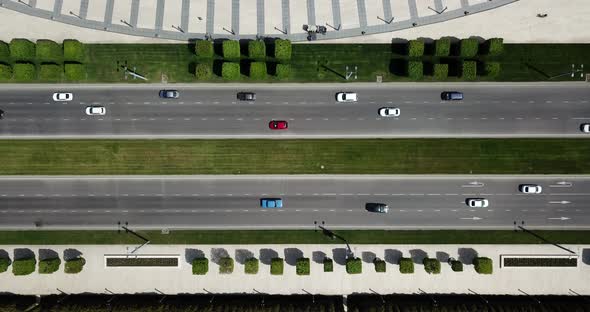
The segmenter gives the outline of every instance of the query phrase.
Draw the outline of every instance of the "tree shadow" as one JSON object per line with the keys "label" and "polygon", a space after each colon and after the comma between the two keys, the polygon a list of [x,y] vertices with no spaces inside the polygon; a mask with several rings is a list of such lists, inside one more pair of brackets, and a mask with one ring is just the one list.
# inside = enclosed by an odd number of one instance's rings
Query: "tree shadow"
{"label": "tree shadow", "polygon": [[372,252],[368,251],[364,251],[366,252],[362,252],[362,260],[367,263],[373,263],[376,257],[376,254]]}
{"label": "tree shadow", "polygon": [[412,259],[414,263],[419,264],[423,263],[423,259],[427,257],[428,256],[426,252],[420,249],[413,249],[409,251]]}
{"label": "tree shadow", "polygon": [[185,249],[185,259],[187,263],[192,264],[194,259],[201,258],[205,258],[205,255],[203,251],[198,249],[192,249],[189,248]]}
{"label": "tree shadow", "polygon": [[244,264],[247,259],[254,258],[254,254],[250,251],[246,249],[236,249],[235,252],[235,258],[238,263],[243,264]]}
{"label": "tree shadow", "polygon": [[290,265],[294,265],[296,264],[296,260],[303,257],[303,253],[300,249],[296,248],[285,248],[284,251],[284,258],[286,263]]}
{"label": "tree shadow", "polygon": [[401,251],[393,249],[386,249],[385,251],[384,260],[389,263],[392,264],[398,264],[400,259],[402,258],[403,254]]}
{"label": "tree shadow", "polygon": [[33,259],[35,258],[35,254],[34,253],[31,249],[27,248],[18,248],[14,249],[14,260],[27,259]]}
{"label": "tree shadow", "polygon": [[320,264],[323,263],[324,259],[326,258],[326,254],[324,252],[320,251],[314,251],[312,254],[312,261],[313,261]]}
{"label": "tree shadow", "polygon": [[547,79],[549,79],[551,76],[545,72],[532,65],[529,63],[525,63],[525,66],[529,69],[543,76]]}
{"label": "tree shadow", "polygon": [[406,60],[399,58],[392,58],[390,62],[389,67],[389,71],[393,74],[399,76],[407,76],[408,70],[408,63]]}
{"label": "tree shadow", "polygon": [[334,262],[341,265],[346,265],[347,251],[345,248],[334,248],[336,249],[332,249],[332,258]]}
{"label": "tree shadow", "polygon": [[478,257],[478,255],[477,251],[471,248],[460,248],[458,249],[459,261],[460,261],[464,264],[473,264],[473,260],[474,258]]}
{"label": "tree shadow", "polygon": [[586,248],[587,249],[583,249],[582,254],[582,262],[586,264],[586,265],[590,265],[590,249]]}
{"label": "tree shadow", "polygon": [[63,255],[64,260],[66,261],[79,258],[82,256],[82,252],[79,251],[79,250],[71,248],[69,248],[64,250]]}
{"label": "tree shadow", "polygon": [[407,55],[408,51],[408,41],[407,39],[399,38],[392,38],[391,45],[392,52],[393,54],[397,54],[403,56]]}
{"label": "tree shadow", "polygon": [[211,261],[214,263],[219,264],[219,260],[222,258],[228,258],[229,256],[229,254],[227,250],[223,248],[212,248],[211,251]]}
{"label": "tree shadow", "polygon": [[440,261],[441,262],[445,262],[445,263],[449,261],[450,256],[449,254],[445,252],[442,252],[438,251],[440,252],[436,252],[436,259]]}
{"label": "tree shadow", "polygon": [[10,263],[10,257],[9,253],[5,250],[4,249],[0,249],[0,258],[3,259],[8,259]]}
{"label": "tree shadow", "polygon": [[271,249],[263,248],[265,249],[260,249],[260,262],[264,264],[270,265],[273,258],[278,258],[278,254],[275,250]]}

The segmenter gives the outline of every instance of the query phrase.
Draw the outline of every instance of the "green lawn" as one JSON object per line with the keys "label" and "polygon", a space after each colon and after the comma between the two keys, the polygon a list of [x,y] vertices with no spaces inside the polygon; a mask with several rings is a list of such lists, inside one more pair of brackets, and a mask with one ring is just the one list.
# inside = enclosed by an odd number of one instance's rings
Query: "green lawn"
{"label": "green lawn", "polygon": [[[460,231],[442,230],[422,231],[418,230],[396,231],[374,230],[335,230],[334,232],[343,237],[351,244],[539,244],[543,242],[530,234],[508,230],[470,230]],[[319,231],[307,230],[242,230],[230,231],[214,230],[190,231],[170,231],[170,234],[163,234],[159,231],[138,231],[139,234],[149,239],[152,244],[318,244],[338,243],[342,241],[329,239]],[[11,244],[16,245],[36,244],[43,245],[68,244],[125,244],[142,243],[140,239],[123,231],[119,232],[115,231],[0,231],[0,244],[5,245]],[[590,231],[536,231],[534,232],[551,241],[566,244],[590,244]]]}
{"label": "green lawn", "polygon": [[590,173],[590,139],[583,139],[376,139],[372,140],[0,140],[0,175],[60,175],[75,174],[79,175],[134,174],[360,174],[583,174]]}

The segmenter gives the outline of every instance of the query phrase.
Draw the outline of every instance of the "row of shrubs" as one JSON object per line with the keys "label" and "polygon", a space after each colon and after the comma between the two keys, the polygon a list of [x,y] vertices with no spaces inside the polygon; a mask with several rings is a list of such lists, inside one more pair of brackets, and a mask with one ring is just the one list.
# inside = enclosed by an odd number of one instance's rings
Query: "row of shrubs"
{"label": "row of shrubs", "polygon": [[65,63],[64,65],[53,63],[42,63],[38,65],[28,62],[18,62],[13,65],[0,63],[0,80],[7,80],[14,79],[15,81],[22,82],[32,81],[37,79],[45,81],[60,81],[63,77],[70,81],[77,81],[84,80],[86,75],[85,65],[78,63]]}
{"label": "row of shrubs", "polygon": [[[18,259],[12,261],[8,258],[0,258],[0,273],[7,271],[8,267],[12,265],[12,273],[16,276],[28,275],[34,272],[37,263],[35,258],[35,256]],[[61,264],[61,260],[58,256],[39,260],[38,267],[38,272],[41,274],[50,274],[58,271]],[[81,272],[85,263],[85,259],[82,257],[78,257],[66,260],[64,266],[64,272],[70,274],[75,274]]]}
{"label": "row of shrubs", "polygon": [[[195,75],[198,80],[207,80],[211,78],[214,72],[218,75],[227,80],[239,80],[242,76],[242,65],[237,62],[225,62],[221,63],[221,71],[216,71],[213,69],[214,65],[212,62],[202,62],[195,65]],[[269,75],[273,75],[279,79],[287,79],[291,74],[291,65],[279,63],[277,64],[270,64],[274,66],[274,70],[270,71],[265,62],[253,62],[247,64],[247,75],[250,79],[257,80],[265,80]]]}
{"label": "row of shrubs", "polygon": [[[484,257],[477,257],[473,261],[475,271],[480,274],[491,274],[493,270],[492,259]],[[209,260],[204,257],[193,259],[192,266],[193,275],[205,275],[209,269]],[[425,271],[430,274],[439,274],[441,270],[441,264],[438,259],[425,257],[423,261]],[[348,258],[346,261],[346,272],[350,274],[358,274],[362,273],[362,260],[359,258]],[[310,275],[310,258],[301,257],[296,260],[296,275]],[[234,259],[230,257],[219,258],[219,274],[229,274],[233,272],[234,268]],[[414,263],[411,258],[402,258],[398,261],[400,274],[409,274],[414,273]],[[271,259],[270,268],[271,275],[282,275],[284,270],[284,259],[276,257]],[[246,274],[257,274],[259,270],[259,259],[251,257],[245,260],[244,269]],[[375,272],[386,272],[386,263],[383,259],[377,258],[373,261]],[[333,272],[333,260],[326,257],[323,261],[323,268],[324,272]],[[451,269],[456,272],[463,272],[463,263],[457,260],[450,261]]]}
{"label": "row of shrubs", "polygon": [[[492,38],[480,43],[480,41],[476,38],[461,39],[458,44],[456,51],[456,53],[452,53],[452,42],[450,38],[441,38],[434,41],[434,45],[432,51],[432,56],[442,57],[446,57],[451,55],[466,58],[471,58],[480,55],[485,55],[496,56],[502,54],[504,47],[502,38]],[[419,40],[408,40],[406,47],[407,55],[412,58],[425,56],[425,41]]]}
{"label": "row of shrubs", "polygon": [[[291,60],[292,50],[292,46],[290,40],[280,39],[275,39],[273,43],[274,51],[273,57],[278,61],[282,63],[286,63]],[[262,61],[267,60],[267,49],[266,42],[262,40],[247,41],[247,57],[253,60]],[[241,59],[241,49],[239,41],[231,40],[225,40],[220,43],[221,45],[222,57],[226,60],[230,60],[235,61]],[[195,48],[195,52],[198,57],[210,59],[214,57],[214,44],[219,44],[209,40],[200,40],[196,42]]]}
{"label": "row of shrubs", "polygon": [[433,79],[438,80],[444,80],[450,76],[450,69],[458,77],[462,78],[464,80],[475,80],[477,76],[486,76],[492,78],[496,77],[500,74],[501,66],[499,62],[479,62],[468,60],[466,60],[459,64],[433,64],[431,69],[426,70],[425,65],[422,61],[404,61],[392,63],[392,72],[402,75],[406,75],[410,78],[417,80],[421,79],[425,76],[432,76]]}

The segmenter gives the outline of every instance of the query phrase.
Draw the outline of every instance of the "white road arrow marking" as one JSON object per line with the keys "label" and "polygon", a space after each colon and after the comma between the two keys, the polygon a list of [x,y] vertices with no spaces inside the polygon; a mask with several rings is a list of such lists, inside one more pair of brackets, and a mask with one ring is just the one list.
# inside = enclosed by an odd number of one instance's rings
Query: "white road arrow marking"
{"label": "white road arrow marking", "polygon": [[571,219],[568,217],[560,217],[558,218],[547,218],[550,220],[560,220],[562,221]]}
{"label": "white road arrow marking", "polygon": [[556,184],[552,185],[549,186],[551,187],[570,187],[574,184],[573,183],[564,181],[558,181],[560,182],[556,182]]}
{"label": "white road arrow marking", "polygon": [[569,204],[572,202],[563,200],[561,201],[551,201],[548,203],[553,204]]}
{"label": "white road arrow marking", "polygon": [[483,218],[475,217],[471,217],[469,218],[461,218],[459,219],[466,220],[480,220]]}
{"label": "white road arrow marking", "polygon": [[466,185],[462,185],[462,187],[483,187],[485,184],[483,182],[473,181],[474,182],[470,182]]}

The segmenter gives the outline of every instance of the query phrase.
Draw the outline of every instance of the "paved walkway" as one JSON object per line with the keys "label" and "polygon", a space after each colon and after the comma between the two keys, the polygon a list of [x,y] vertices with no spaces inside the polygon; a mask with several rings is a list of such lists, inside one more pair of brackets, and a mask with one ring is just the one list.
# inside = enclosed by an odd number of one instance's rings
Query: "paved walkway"
{"label": "paved walkway", "polygon": [[[106,293],[153,293],[159,291],[167,294],[211,292],[215,293],[322,294],[334,295],[377,292],[382,294],[401,293],[417,293],[420,289],[428,293],[524,294],[558,294],[571,295],[575,292],[584,295],[590,295],[590,264],[590,246],[566,245],[581,256],[577,268],[500,268],[499,261],[500,255],[507,254],[564,255],[564,251],[553,246],[541,245],[362,245],[351,246],[355,255],[363,259],[363,274],[347,275],[343,263],[346,252],[344,245],[149,245],[141,248],[137,254],[179,255],[181,260],[180,268],[105,268],[104,254],[125,254],[137,246],[107,245],[85,245],[76,248],[88,262],[80,274],[64,274],[62,266],[58,272],[46,275],[36,273],[26,276],[15,276],[9,271],[0,274],[0,291],[21,294],[59,294],[58,288],[67,293]],[[453,272],[446,263],[442,263],[442,272],[438,275],[428,275],[421,264],[416,264],[414,274],[401,274],[396,263],[401,255],[412,256],[417,263],[425,256],[436,257],[444,261],[450,256],[465,262],[464,272]],[[190,261],[198,254],[203,254],[211,260],[226,254],[237,260],[233,274],[220,275],[215,261],[210,261],[208,274],[202,276],[192,275]],[[49,251],[39,249],[51,249],[63,258],[64,250],[73,246],[0,246],[0,254],[7,254],[14,258],[14,248],[28,248],[38,256]],[[470,263],[475,254],[493,259],[495,272],[491,275],[478,275]],[[242,261],[250,255],[262,259],[258,275],[245,275]],[[297,276],[295,272],[295,259],[302,256],[309,257],[311,261],[311,276]],[[270,258],[280,256],[286,260],[283,276],[271,276],[269,266]],[[372,262],[375,256],[387,261],[387,273],[375,273]],[[321,260],[326,255],[334,260],[334,272],[324,274]]]}

